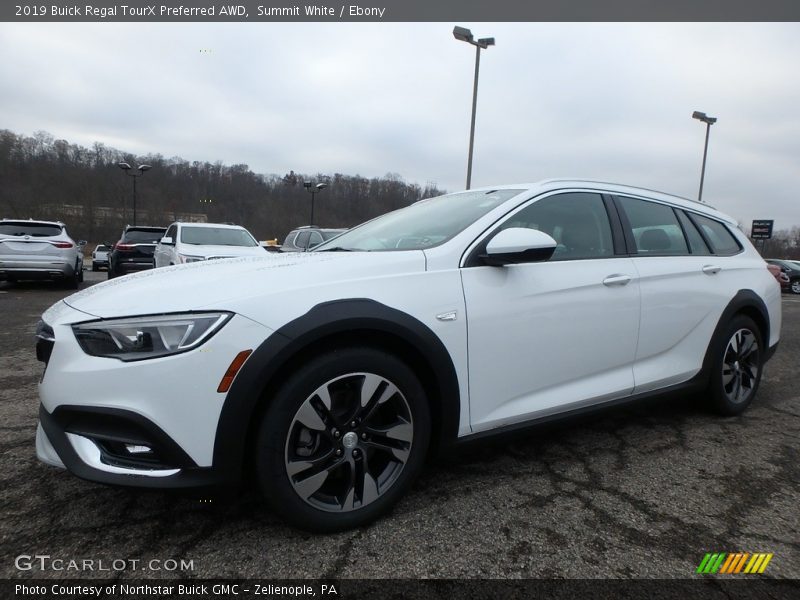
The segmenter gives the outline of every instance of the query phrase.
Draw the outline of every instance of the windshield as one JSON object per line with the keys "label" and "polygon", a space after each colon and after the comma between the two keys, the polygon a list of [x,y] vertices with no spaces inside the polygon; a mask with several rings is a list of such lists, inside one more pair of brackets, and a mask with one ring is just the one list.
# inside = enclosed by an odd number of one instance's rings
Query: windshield
{"label": "windshield", "polygon": [[481,217],[510,198],[522,192],[519,188],[489,191],[468,191],[422,200],[410,206],[381,216],[341,235],[317,247],[314,251],[325,251],[329,249],[339,249],[359,251],[380,251],[426,249],[446,242]]}
{"label": "windshield", "polygon": [[7,223],[0,224],[0,235],[22,236],[41,237],[47,237],[56,236],[60,234],[62,230],[60,226],[51,224],[35,223]]}
{"label": "windshield", "polygon": [[244,229],[201,227],[183,227],[181,230],[181,236],[180,241],[185,244],[202,245],[237,246],[250,247],[259,245],[254,238]]}

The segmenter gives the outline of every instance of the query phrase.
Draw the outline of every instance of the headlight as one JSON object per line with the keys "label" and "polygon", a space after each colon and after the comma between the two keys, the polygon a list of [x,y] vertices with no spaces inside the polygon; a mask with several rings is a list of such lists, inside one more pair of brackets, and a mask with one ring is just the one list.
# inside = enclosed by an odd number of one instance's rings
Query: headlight
{"label": "headlight", "polygon": [[205,257],[179,254],[177,256],[179,263],[189,263],[202,261],[206,260]]}
{"label": "headlight", "polygon": [[103,320],[76,324],[71,327],[79,344],[88,355],[101,357],[116,358],[123,361],[134,361],[171,355],[187,351],[199,346],[210,338],[232,317],[232,313],[222,312],[163,315]]}

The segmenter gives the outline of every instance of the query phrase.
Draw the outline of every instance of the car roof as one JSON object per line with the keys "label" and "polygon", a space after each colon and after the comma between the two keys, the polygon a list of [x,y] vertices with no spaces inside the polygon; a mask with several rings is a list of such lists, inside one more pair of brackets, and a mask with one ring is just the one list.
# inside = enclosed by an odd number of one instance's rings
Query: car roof
{"label": "car roof", "polygon": [[160,226],[129,225],[125,227],[125,231],[134,230],[142,230],[146,231],[155,230],[166,230],[166,227]]}
{"label": "car roof", "polygon": [[562,189],[587,189],[604,191],[616,194],[638,195],[643,197],[665,202],[719,219],[738,227],[737,221],[730,216],[717,210],[708,204],[676,195],[651,189],[615,183],[584,179],[558,178],[556,179],[548,179],[532,183],[525,183],[494,186],[486,186],[479,188],[474,188],[470,191],[488,191],[506,189],[519,189],[524,193],[542,193]]}

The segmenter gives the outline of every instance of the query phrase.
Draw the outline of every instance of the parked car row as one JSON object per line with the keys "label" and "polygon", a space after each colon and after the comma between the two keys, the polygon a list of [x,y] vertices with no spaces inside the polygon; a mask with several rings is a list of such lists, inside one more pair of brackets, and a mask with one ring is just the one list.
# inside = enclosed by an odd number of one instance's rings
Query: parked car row
{"label": "parked car row", "polygon": [[[177,222],[167,227],[127,226],[117,244],[98,246],[97,252],[110,246],[106,263],[109,279],[135,271],[210,260],[248,256],[263,256],[264,251],[273,252],[306,252],[342,233],[346,229],[332,229],[309,226],[297,228],[288,234],[283,245],[278,245],[276,240],[261,244],[246,228],[237,225],[227,224]],[[95,261],[93,252],[93,268],[103,266],[100,259]]]}

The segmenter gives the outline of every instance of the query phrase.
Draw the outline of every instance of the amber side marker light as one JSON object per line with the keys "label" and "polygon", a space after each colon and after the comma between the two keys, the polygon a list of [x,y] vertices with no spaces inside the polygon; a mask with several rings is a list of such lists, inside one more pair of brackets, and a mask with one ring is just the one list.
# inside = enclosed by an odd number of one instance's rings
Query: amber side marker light
{"label": "amber side marker light", "polygon": [[217,390],[220,393],[224,393],[228,391],[236,375],[252,352],[249,348],[248,350],[244,350],[238,353],[231,363],[221,381]]}

